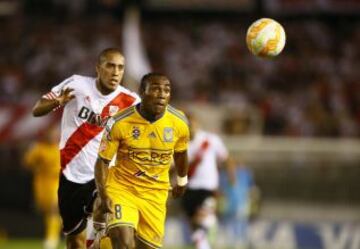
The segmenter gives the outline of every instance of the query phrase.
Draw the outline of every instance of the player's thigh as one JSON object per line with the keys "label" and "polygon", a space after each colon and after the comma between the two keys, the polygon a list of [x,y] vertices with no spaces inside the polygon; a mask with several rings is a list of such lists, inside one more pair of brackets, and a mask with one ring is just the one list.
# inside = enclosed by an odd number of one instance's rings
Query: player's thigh
{"label": "player's thigh", "polygon": [[139,223],[136,235],[138,240],[142,242],[140,243],[148,246],[142,248],[161,248],[163,240],[165,227],[166,209],[166,202],[161,203],[157,203],[149,201],[143,201],[140,210],[140,216]]}
{"label": "player's thigh", "polygon": [[188,190],[187,190],[182,200],[182,204],[185,211],[189,218],[194,219],[197,217],[201,216],[211,203],[208,199],[213,199],[213,192],[211,191],[201,189],[197,190],[199,189],[194,190],[190,189]]}
{"label": "player's thigh", "polygon": [[93,194],[95,189],[95,185],[94,181],[84,184],[79,184],[69,181],[62,175],[61,175],[58,192],[59,208],[60,213],[63,223],[63,232],[67,235],[75,235],[79,233],[85,229],[87,221],[87,217],[92,210],[93,200],[94,202],[95,197]]}
{"label": "player's thigh", "polygon": [[119,189],[111,189],[107,191],[108,195],[112,202],[112,213],[107,213],[107,231],[113,228],[118,227],[131,227],[136,230],[138,225],[139,219],[139,212],[137,206],[135,202],[133,193],[130,192],[123,189],[117,188]]}

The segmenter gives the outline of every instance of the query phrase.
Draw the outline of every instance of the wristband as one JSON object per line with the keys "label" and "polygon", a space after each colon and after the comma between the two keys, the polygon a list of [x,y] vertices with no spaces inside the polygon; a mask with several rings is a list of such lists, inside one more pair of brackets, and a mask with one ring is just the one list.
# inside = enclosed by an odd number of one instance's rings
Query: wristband
{"label": "wristband", "polygon": [[188,182],[188,177],[186,176],[183,177],[177,176],[177,185],[183,187],[181,186],[185,186]]}

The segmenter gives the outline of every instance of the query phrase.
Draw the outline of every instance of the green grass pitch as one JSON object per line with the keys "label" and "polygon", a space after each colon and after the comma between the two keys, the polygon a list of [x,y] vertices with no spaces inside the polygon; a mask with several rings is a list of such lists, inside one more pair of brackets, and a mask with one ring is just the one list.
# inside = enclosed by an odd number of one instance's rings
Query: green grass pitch
{"label": "green grass pitch", "polygon": [[[0,240],[0,248],[3,249],[42,249],[42,243],[40,240],[30,239],[20,239],[16,240]],[[190,247],[184,247],[182,248],[165,248],[168,249],[193,249]],[[65,249],[64,243],[63,243],[57,248],[60,249]]]}

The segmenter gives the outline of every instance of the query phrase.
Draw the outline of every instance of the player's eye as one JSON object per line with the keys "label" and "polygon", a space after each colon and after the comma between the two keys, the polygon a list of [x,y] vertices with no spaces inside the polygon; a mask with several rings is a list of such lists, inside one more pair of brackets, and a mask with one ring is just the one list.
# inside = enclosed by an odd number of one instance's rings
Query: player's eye
{"label": "player's eye", "polygon": [[160,89],[160,87],[156,85],[152,85],[151,87],[150,85],[150,91],[159,91]]}

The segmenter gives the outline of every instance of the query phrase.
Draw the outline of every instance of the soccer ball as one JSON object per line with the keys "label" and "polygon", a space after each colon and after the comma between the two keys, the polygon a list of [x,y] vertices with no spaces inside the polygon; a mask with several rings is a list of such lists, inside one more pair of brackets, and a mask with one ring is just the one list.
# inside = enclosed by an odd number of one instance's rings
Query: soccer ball
{"label": "soccer ball", "polygon": [[247,31],[246,40],[247,46],[251,53],[257,56],[262,57],[269,58],[277,56],[283,49],[285,45],[286,39],[285,31],[281,24],[274,20],[269,18],[262,18],[251,24]]}

